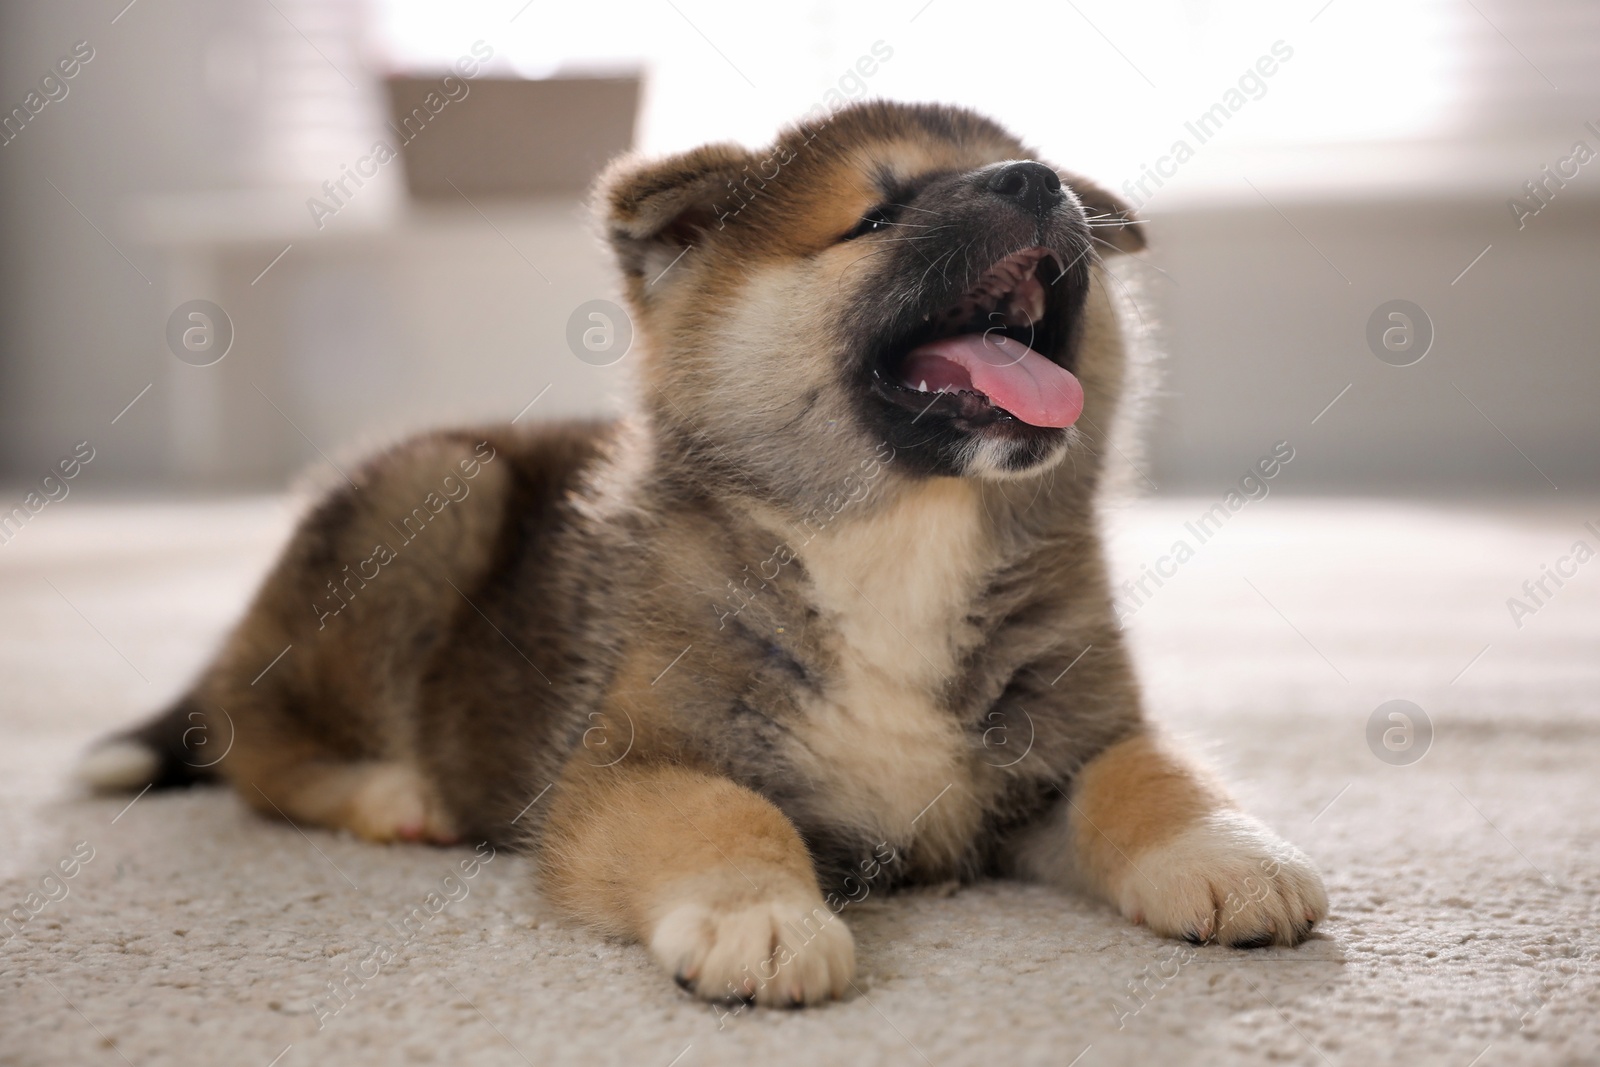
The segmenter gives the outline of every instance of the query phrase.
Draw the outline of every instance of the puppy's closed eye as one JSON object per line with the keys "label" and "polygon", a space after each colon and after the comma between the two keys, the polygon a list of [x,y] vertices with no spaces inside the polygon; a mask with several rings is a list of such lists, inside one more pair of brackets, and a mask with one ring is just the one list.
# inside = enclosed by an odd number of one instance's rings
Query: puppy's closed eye
{"label": "puppy's closed eye", "polygon": [[854,240],[868,234],[887,230],[893,227],[898,210],[895,205],[881,204],[868,211],[854,227],[840,238],[841,242]]}

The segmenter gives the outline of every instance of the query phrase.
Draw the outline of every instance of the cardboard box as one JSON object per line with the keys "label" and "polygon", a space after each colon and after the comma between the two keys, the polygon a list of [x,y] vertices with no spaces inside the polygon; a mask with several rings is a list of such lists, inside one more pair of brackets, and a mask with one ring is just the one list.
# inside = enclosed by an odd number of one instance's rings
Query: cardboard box
{"label": "cardboard box", "polygon": [[401,149],[409,192],[414,198],[428,200],[486,197],[582,196],[608,160],[632,147],[642,79],[637,75],[617,77],[554,77],[546,79],[405,75],[386,78],[391,115],[390,134]]}

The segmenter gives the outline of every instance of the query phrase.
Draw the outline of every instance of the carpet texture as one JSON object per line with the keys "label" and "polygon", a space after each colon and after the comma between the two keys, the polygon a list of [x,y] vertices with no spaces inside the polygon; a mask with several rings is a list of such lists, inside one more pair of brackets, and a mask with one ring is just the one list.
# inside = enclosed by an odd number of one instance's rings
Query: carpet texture
{"label": "carpet texture", "polygon": [[[1600,1062],[1600,993],[1595,966],[1600,817],[1594,803],[1600,748],[1600,560],[1531,604],[1521,590],[1581,540],[1600,549],[1600,502],[1556,508],[1306,501],[1276,496],[1248,505],[1202,545],[1187,527],[1212,501],[1166,500],[1133,504],[1107,520],[1120,568],[1135,577],[1184,538],[1195,551],[1159,588],[1149,579],[1128,622],[1154,716],[1198,743],[1252,809],[1313,856],[1326,876],[1333,915],[1304,947],[1245,952],[1164,942],[1096,904],[1027,885],[988,884],[871,898],[845,911],[858,943],[860,996],[818,1010],[718,1012],[680,993],[637,946],[609,943],[563,922],[537,898],[525,858],[504,853],[462,875],[472,849],[385,848],[258,819],[221,789],[97,799],[75,793],[66,773],[86,742],[155,708],[181,688],[235,616],[290,526],[293,505],[280,498],[207,503],[108,503],[75,499],[53,505],[0,550],[0,904],[12,918],[0,951],[0,1064],[399,1064],[711,1064],[1105,1065],[1122,1064],[1576,1064]],[[1393,698],[1416,703],[1411,735],[1385,712],[1368,742],[1372,713]],[[1508,596],[1534,609],[1513,620]]]}

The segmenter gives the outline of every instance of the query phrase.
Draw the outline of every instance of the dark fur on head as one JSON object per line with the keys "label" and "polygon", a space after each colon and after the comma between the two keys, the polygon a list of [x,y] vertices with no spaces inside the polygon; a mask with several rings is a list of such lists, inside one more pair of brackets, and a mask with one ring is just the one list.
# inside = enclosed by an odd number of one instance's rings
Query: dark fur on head
{"label": "dark fur on head", "polygon": [[[811,506],[840,482],[863,451],[887,441],[902,459],[897,470],[929,474],[1024,474],[1051,465],[1074,443],[1079,466],[1095,466],[1095,430],[1038,431],[1012,423],[1013,435],[967,433],[943,400],[926,415],[879,403],[872,393],[884,349],[913,329],[920,317],[966,290],[993,261],[1027,243],[1051,246],[1069,271],[1059,288],[1072,288],[1051,306],[1072,346],[1052,356],[1083,378],[1095,424],[1109,429],[1124,375],[1110,294],[1098,291],[1098,305],[1080,316],[1091,289],[1087,274],[1100,257],[1143,247],[1142,229],[1127,206],[1096,185],[1055,168],[1070,193],[1043,226],[1016,215],[981,187],[987,170],[1034,153],[995,122],[962,109],[873,102],[788,128],[764,149],[715,144],[662,160],[619,159],[601,180],[598,204],[648,361],[643,371],[642,406],[659,429],[699,462],[739,475],[777,503],[790,499]],[[879,203],[899,213],[892,230],[846,244],[839,239]],[[766,447],[774,425],[809,443],[802,453]]]}

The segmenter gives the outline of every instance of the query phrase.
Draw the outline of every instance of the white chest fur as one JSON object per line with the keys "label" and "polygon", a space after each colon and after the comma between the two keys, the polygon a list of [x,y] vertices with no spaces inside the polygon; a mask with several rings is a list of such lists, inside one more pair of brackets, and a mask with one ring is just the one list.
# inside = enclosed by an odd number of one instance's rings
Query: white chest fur
{"label": "white chest fur", "polygon": [[957,855],[976,827],[978,817],[961,729],[939,702],[959,662],[976,638],[966,619],[989,555],[980,501],[971,485],[941,479],[871,516],[844,521],[815,538],[799,554],[813,583],[812,594],[828,631],[837,668],[810,707],[799,733],[820,804],[846,825],[865,826],[887,841],[912,842],[922,862],[936,865]]}

